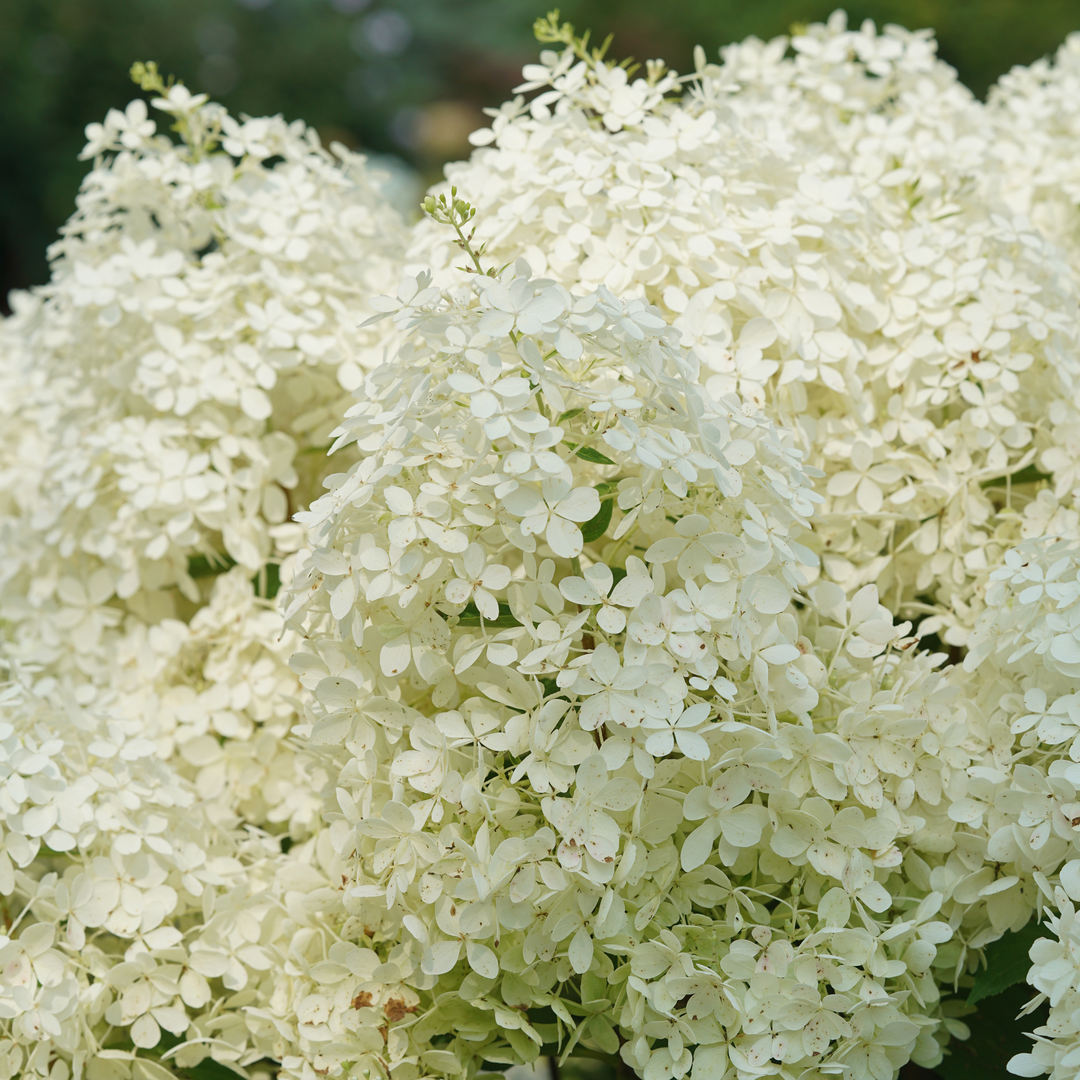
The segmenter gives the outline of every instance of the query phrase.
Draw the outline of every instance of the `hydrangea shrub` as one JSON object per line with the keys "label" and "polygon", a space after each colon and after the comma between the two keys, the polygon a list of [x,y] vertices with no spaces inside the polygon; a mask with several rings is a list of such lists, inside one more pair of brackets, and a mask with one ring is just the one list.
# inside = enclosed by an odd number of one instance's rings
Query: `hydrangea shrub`
{"label": "hydrangea shrub", "polygon": [[220,1080],[223,1068],[256,1080],[468,1078],[546,1057],[597,1056],[650,1080],[756,1080],[764,1076],[889,1080],[910,1060],[932,1069],[968,1031],[966,997],[994,942],[1036,924],[1028,982],[1050,1016],[1011,1071],[1066,1080],[1078,1071],[1080,748],[1080,550],[1077,419],[1076,46],[1004,78],[983,106],[958,84],[926,32],[848,26],[841,15],[784,39],[742,42],[682,77],[658,61],[616,65],[551,16],[537,25],[547,50],[506,103],[407,230],[360,157],[280,118],[240,119],[140,64],[134,73],[179,137],[160,134],[141,100],[87,130],[91,169],[44,288],[15,296],[0,335],[0,1079]]}
{"label": "hydrangea shrub", "polygon": [[[40,642],[62,639],[74,607],[99,608],[114,596],[136,613],[156,620],[177,610],[167,590],[173,586],[191,604],[205,599],[193,575],[232,561],[254,574],[296,548],[300,534],[289,518],[320,480],[321,457],[343,396],[358,378],[365,343],[356,331],[402,242],[403,228],[358,157],[339,146],[329,154],[311,129],[276,118],[236,120],[202,96],[144,73],[145,86],[164,95],[152,102],[180,130],[180,143],[158,132],[141,99],[89,127],[85,156],[95,162],[80,191],[78,209],[51,250],[53,278],[47,287],[17,297],[7,376],[14,392],[5,401],[4,497],[13,512],[3,573],[5,611]],[[93,654],[105,627],[86,625],[74,638],[78,654]]]}

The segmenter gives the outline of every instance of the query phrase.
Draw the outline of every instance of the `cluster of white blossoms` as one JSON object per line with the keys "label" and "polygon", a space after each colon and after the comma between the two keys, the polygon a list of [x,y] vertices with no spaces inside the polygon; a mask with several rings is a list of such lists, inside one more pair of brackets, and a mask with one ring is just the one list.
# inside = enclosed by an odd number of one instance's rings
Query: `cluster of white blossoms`
{"label": "cluster of white blossoms", "polygon": [[187,623],[168,618],[150,627],[131,619],[126,635],[113,641],[113,670],[108,692],[112,710],[126,718],[139,719],[144,736],[156,741],[158,756],[173,763],[181,775],[193,782],[208,811],[223,820],[242,819],[246,824],[272,828],[287,823],[294,839],[307,834],[318,817],[320,780],[307,773],[287,736],[296,719],[296,705],[301,689],[287,662],[297,644],[295,636],[283,632],[281,617],[255,592],[244,568],[237,567],[217,578],[208,601]]}
{"label": "cluster of white blossoms", "polygon": [[[326,589],[305,629],[312,645],[293,663],[319,696],[312,740],[346,744],[331,814],[337,852],[358,865],[345,902],[368,914],[385,889],[391,940],[422,952],[415,1003],[422,1035],[452,1036],[455,1059],[525,1060],[569,1032],[591,1050],[617,1051],[646,1077],[681,1076],[689,1068],[753,1076],[794,1063],[886,1077],[907,1058],[935,1062],[939,991],[979,964],[980,948],[1038,914],[1064,863],[1031,858],[1034,821],[1016,800],[1063,768],[1012,733],[1019,683],[1001,656],[971,671],[936,672],[943,658],[913,655],[892,615],[934,614],[921,628],[964,646],[1007,554],[1021,538],[1075,533],[1077,261],[1068,245],[1012,191],[991,193],[986,176],[1005,153],[1000,124],[935,60],[930,35],[848,29],[839,17],[792,40],[734,46],[684,80],[655,62],[635,81],[551,23],[544,32],[567,46],[526,71],[524,90],[542,92],[496,109],[471,161],[447,170],[480,211],[474,235],[497,265],[523,256],[546,281],[499,299],[471,277],[437,216],[415,229],[409,258],[434,268],[442,299],[419,274],[396,302],[424,334],[422,390],[401,382],[412,347],[385,374],[401,404],[391,408],[376,375],[342,431],[368,455],[334,490],[317,519],[324,538],[295,594],[294,617]],[[474,491],[478,453],[437,437],[432,356],[464,356],[472,340],[422,316],[431,303],[498,309],[514,319],[553,286],[565,289],[563,317],[591,297],[638,296],[678,332],[703,399],[764,409],[824,473],[825,502],[803,542],[820,554],[825,579],[790,609],[814,706],[773,706],[757,672],[717,652],[733,697],[684,695],[658,736],[649,727],[649,675],[626,672],[640,607],[672,584],[687,595],[685,627],[707,639],[727,610],[701,603],[721,548],[685,557],[701,513],[680,501],[658,540],[645,519],[638,548],[566,545],[558,524],[546,571],[513,552],[535,504],[548,531],[557,505],[542,492],[501,503]],[[773,1016],[753,985],[733,991],[724,946],[701,947],[692,929],[720,916],[718,904],[676,891],[708,864],[724,870],[721,889],[762,888],[769,896],[757,923],[732,900],[719,919],[730,950],[756,949],[754,975],[776,972],[766,954],[821,944],[793,914],[800,898],[827,895],[830,868],[872,939],[900,941],[890,969],[864,967],[906,1017],[889,1035],[854,1024],[809,1049],[793,1031],[820,1033],[814,1011]],[[503,920],[504,895],[523,863],[548,861],[589,876],[588,823],[604,824],[618,876],[657,774],[673,807],[661,843],[643,840],[645,872],[674,865],[673,895],[628,878],[594,879],[590,899],[559,905],[566,878],[528,877],[533,924]],[[443,392],[509,440],[484,439],[492,495],[531,466],[541,487],[560,445],[589,446],[588,434],[507,427],[498,373],[473,372]],[[522,939],[526,981],[551,962],[565,1017],[551,1003],[531,1041],[465,1022],[464,998],[481,1011],[529,1004],[500,959]],[[768,752],[803,760],[798,770],[753,758],[753,781],[725,792],[724,771],[746,765],[746,733],[702,735],[734,720],[768,733]],[[538,678],[527,694],[475,680],[481,725],[455,702],[459,673],[483,663]],[[625,482],[641,430],[592,421],[610,465],[590,483]],[[501,849],[515,832],[496,808],[509,781],[515,819],[531,788],[546,844]],[[702,975],[727,978],[707,1036],[690,1001],[698,983],[659,993],[654,979]],[[538,328],[489,315],[483,330],[515,332],[511,362],[543,405],[543,381],[521,346]],[[748,856],[709,813],[749,809],[766,807]],[[403,470],[440,461],[438,478],[415,490],[395,479],[375,509],[384,452]],[[579,794],[583,768],[589,793],[628,778],[639,789],[624,812]],[[513,597],[521,577],[573,606],[526,613]],[[682,561],[641,598],[626,587],[662,555]],[[833,862],[823,855],[834,815],[850,813],[868,831],[843,833]],[[553,325],[536,348],[579,386],[587,381],[568,367]],[[769,983],[774,1008],[812,991],[805,967],[793,984]],[[440,457],[448,451],[471,480],[462,505]],[[426,440],[427,462],[403,432],[406,397]],[[463,645],[443,629],[461,603],[470,614]],[[379,768],[384,798],[423,810],[378,816]],[[464,526],[470,544],[456,561],[441,541]],[[753,672],[755,708],[727,713]],[[587,751],[552,757],[565,730]],[[397,588],[404,598],[389,630],[384,602]],[[847,605],[873,626],[867,635],[851,633]],[[460,808],[449,833],[436,811],[456,799]],[[673,630],[654,635],[676,671]],[[940,911],[914,950],[904,935]],[[568,497],[579,487],[580,456],[569,460]],[[694,795],[715,771],[721,796]],[[632,467],[670,472],[663,454]],[[467,802],[487,778],[494,802]],[[441,838],[435,848],[405,835],[428,830]],[[530,408],[561,427],[560,407]],[[614,735],[620,747],[614,770],[604,751]],[[396,703],[365,711],[370,692]],[[597,1019],[618,1014],[614,1040]],[[447,889],[438,867],[467,883]],[[794,842],[778,809],[794,813]],[[849,666],[844,644],[869,665]]]}
{"label": "cluster of white blossoms", "polygon": [[[977,614],[986,573],[1025,527],[1003,478],[1039,463],[1067,491],[1077,473],[1077,440],[1048,409],[1077,380],[1077,284],[1062,252],[1030,223],[987,195],[979,177],[994,170],[997,135],[982,107],[935,56],[930,36],[897,28],[848,30],[841,14],[790,39],[729,46],[719,67],[697,54],[697,71],[680,79],[656,62],[637,80],[575,47],[544,53],[521,89],[543,91],[493,110],[492,126],[472,136],[481,149],[446,174],[478,208],[477,239],[498,263],[523,254],[533,267],[577,293],[605,286],[658,304],[702,365],[703,382],[719,394],[738,392],[796,431],[810,462],[826,470],[825,503],[814,533],[824,572],[850,592],[873,581],[894,610],[913,617],[936,600],[949,643],[962,646]],[[416,231],[410,257],[446,270],[440,280],[454,280],[451,244],[431,225]],[[1053,443],[1062,449],[1036,460]],[[1013,129],[1022,144],[1027,126]]]}
{"label": "cluster of white blossoms", "polygon": [[207,1057],[238,1067],[284,1054],[277,1028],[251,1011],[269,1003],[297,935],[309,931],[334,892],[314,850],[324,779],[288,740],[302,689],[286,663],[295,646],[271,600],[304,531],[289,519],[321,489],[326,447],[376,339],[358,327],[372,313],[367,299],[399,273],[405,230],[361,158],[336,145],[329,154],[307,126],[272,118],[234,120],[222,108],[143,69],[139,76],[180,140],[159,133],[141,99],[87,129],[92,162],[75,214],[50,252],[51,283],[11,297],[14,314],[0,325],[0,898],[5,927],[0,964],[0,1076],[156,1080]]}
{"label": "cluster of white blossoms", "polygon": [[[470,1072],[481,1062],[529,1062],[554,1045],[618,1055],[643,1077],[757,1077],[771,1073],[889,1077],[908,1059],[940,1061],[938,987],[964,965],[951,873],[949,800],[966,787],[971,740],[938,666],[944,658],[918,652],[869,584],[850,597],[828,580],[800,593],[816,557],[803,544],[818,495],[793,439],[744,400],[702,388],[697,359],[643,300],[620,301],[604,286],[575,296],[520,261],[497,276],[478,274],[448,291],[415,277],[377,305],[413,333],[394,359],[369,376],[338,434],[364,454],[303,516],[314,547],[299,559],[285,614],[307,639],[291,664],[311,693],[309,740],[334,776],[326,826],[345,877],[341,940],[279,1006],[297,1015],[300,1052],[355,1077],[378,1065]],[[445,222],[469,216],[457,203],[432,207]],[[997,937],[1018,919],[994,914]]]}
{"label": "cluster of white blossoms", "polygon": [[985,610],[972,635],[964,669],[994,683],[986,697],[995,733],[995,758],[976,771],[968,798],[949,811],[985,845],[983,877],[1028,906],[1052,912],[1046,921],[1057,940],[1039,939],[1031,949],[1032,966],[1027,979],[1039,993],[1031,1008],[1049,999],[1050,1015],[1045,1025],[1036,1029],[1034,1052],[1016,1057],[1009,1067],[1021,1076],[1049,1074],[1056,1080],[1075,1076],[1080,1055],[1080,973],[1076,955],[1080,932],[1074,923],[1074,904],[1080,897],[1080,698],[1075,691],[1080,670],[1080,545],[1074,540],[1043,539],[1024,543],[1006,553],[1004,565],[992,572]]}
{"label": "cluster of white blossoms", "polygon": [[0,1076],[100,1080],[166,1080],[172,1068],[191,1069],[207,1058],[238,1067],[282,1056],[283,1041],[275,1025],[258,1012],[278,992],[279,974],[305,934],[326,933],[317,917],[335,893],[313,841],[297,845],[283,858],[277,838],[207,812],[201,775],[193,782],[160,756],[157,741],[146,736],[144,716],[125,717],[96,705],[86,708],[57,680],[14,669],[0,695],[0,915]]}
{"label": "cluster of white blossoms", "polygon": [[[1032,540],[1006,553],[992,577],[987,610],[976,630],[966,664],[980,678],[992,671],[998,691],[986,701],[999,717],[999,746],[1013,745],[984,786],[982,801],[993,807],[989,857],[1010,865],[1054,936],[1034,943],[1027,980],[1038,993],[1029,1009],[1049,1001],[1049,1019],[1036,1030],[1033,1052],[1013,1058],[1009,1070],[1023,1076],[1051,1075],[1056,1080],[1074,1077],[1080,1067],[1080,973],[1076,959],[1080,938],[1074,907],[1080,896],[1080,716],[1074,691],[1080,670],[1080,639],[1072,637],[1080,623],[1076,606],[1080,565],[1077,451],[1080,446],[1080,402],[1075,371],[1069,361],[1060,368],[1062,385],[1044,419],[1051,443],[1038,457],[1039,466],[1054,479],[1025,510],[1024,535]],[[1055,238],[1074,274],[1080,269],[1080,177],[1075,150],[1076,133],[1080,131],[1080,35],[1072,34],[1053,57],[1007,73],[989,95],[986,111],[993,126],[992,165],[979,180],[982,188],[1037,225],[1043,235]]]}
{"label": "cluster of white blossoms", "polygon": [[[1080,270],[1080,218],[1076,217],[1080,199],[1080,170],[1075,152],[1075,133],[1080,132],[1080,35],[1073,34],[1060,49],[1052,63],[1043,59],[1026,68],[1013,68],[990,93],[987,110],[994,132],[991,165],[979,181],[992,197],[1004,201],[1013,212],[1022,214],[1058,243],[1075,276]],[[1080,408],[1077,397],[1080,381],[1071,359],[1077,351],[1073,348],[1059,369],[1061,392],[1052,397],[1043,425],[1051,438],[1037,460],[1043,472],[1053,477],[1052,487],[1039,491],[1037,500],[1025,509],[1024,537],[1080,536],[1077,493],[1080,488]]]}
{"label": "cluster of white blossoms", "polygon": [[538,29],[549,50],[505,105],[408,231],[360,157],[280,118],[234,120],[220,106],[137,67],[180,141],[160,133],[140,100],[88,128],[90,171],[43,288],[13,296],[0,347],[0,1080],[162,1080],[210,1059],[248,1076],[286,1080],[449,1080],[578,1050],[621,1062],[647,1080],[890,1080],[909,1059],[931,1068],[965,1030],[962,1000],[990,942],[1044,919],[1029,978],[1051,1015],[1013,1071],[1071,1079],[1080,1063],[1080,436],[1079,38],[1050,62],[1011,72],[981,105],[936,57],[929,33],[849,27],[841,15],[775,42],[745,41],[684,77],[651,60],[641,74],[610,62],[550,16]]}
{"label": "cluster of white blossoms", "polygon": [[1080,134],[1080,33],[1070,34],[1053,59],[1041,59],[1027,67],[1016,67],[1001,77],[988,96],[988,111],[995,133],[992,155],[998,165],[981,178],[982,184],[1009,203],[1011,209],[1030,217],[1044,234],[1053,236],[1074,251],[1080,242],[1080,218],[1076,215],[1080,199],[1080,166],[1075,155],[1075,143]]}
{"label": "cluster of white blossoms", "polygon": [[165,87],[152,73],[143,80],[163,94],[152,103],[177,125],[182,141],[158,133],[142,99],[90,126],[85,155],[95,162],[80,191],[77,210],[50,251],[53,278],[46,287],[16,297],[3,378],[13,391],[0,404],[5,434],[0,489],[5,558],[0,574],[0,602],[27,659],[46,662],[75,647],[75,665],[88,674],[101,659],[103,636],[125,609],[153,622],[204,602],[196,577],[235,561],[255,575],[297,548],[302,534],[289,519],[319,485],[329,435],[374,340],[356,329],[370,313],[367,300],[395,270],[405,230],[357,156],[335,144],[333,155],[322,149],[313,130],[275,118],[235,120],[221,108],[179,86]]}

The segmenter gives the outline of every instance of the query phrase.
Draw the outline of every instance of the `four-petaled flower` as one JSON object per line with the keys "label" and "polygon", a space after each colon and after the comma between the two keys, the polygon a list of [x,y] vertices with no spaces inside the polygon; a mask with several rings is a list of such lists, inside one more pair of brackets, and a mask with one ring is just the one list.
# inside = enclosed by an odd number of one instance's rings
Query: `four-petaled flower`
{"label": "four-petaled flower", "polygon": [[459,576],[450,580],[446,587],[446,599],[454,604],[466,604],[471,597],[482,617],[491,620],[497,619],[499,614],[499,604],[493,593],[505,589],[511,579],[511,570],[504,565],[487,563],[487,555],[482,545],[474,542],[468,546],[462,558],[453,562],[454,570]]}
{"label": "four-petaled flower", "polygon": [[600,510],[600,499],[596,489],[589,487],[572,488],[569,482],[561,479],[543,480],[540,490],[532,487],[521,486],[506,495],[503,500],[504,505],[511,514],[522,519],[520,527],[524,536],[544,534],[549,545],[556,555],[565,558],[575,558],[582,553],[584,543],[579,525],[594,518]]}
{"label": "four-petaled flower", "polygon": [[616,634],[622,632],[626,624],[626,615],[622,608],[634,608],[646,594],[653,590],[653,582],[641,560],[631,555],[627,560],[626,573],[613,588],[614,577],[611,570],[601,562],[585,569],[582,578],[564,578],[560,583],[559,588],[565,598],[581,606],[601,606],[596,615],[597,625],[607,633]]}
{"label": "four-petaled flower", "polygon": [[384,488],[383,495],[387,508],[394,516],[386,528],[390,541],[397,548],[404,549],[422,536],[433,542],[446,551],[454,553],[464,551],[468,545],[466,534],[449,528],[439,520],[449,516],[449,505],[439,497],[421,493],[415,499],[406,489],[392,485]]}

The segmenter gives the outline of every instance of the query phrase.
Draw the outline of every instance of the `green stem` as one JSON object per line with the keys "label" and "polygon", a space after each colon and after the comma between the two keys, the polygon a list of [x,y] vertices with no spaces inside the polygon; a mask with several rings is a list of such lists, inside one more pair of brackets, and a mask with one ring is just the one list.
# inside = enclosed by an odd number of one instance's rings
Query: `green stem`
{"label": "green stem", "polygon": [[458,237],[459,246],[463,249],[472,260],[477,273],[484,275],[485,273],[477,255],[473,250],[469,240],[464,234],[459,222],[454,218],[450,222]]}
{"label": "green stem", "polygon": [[[574,1048],[571,1058],[580,1057],[595,1059],[617,1067],[621,1060],[617,1055],[612,1055],[581,1046],[580,1043]],[[553,1060],[558,1060],[560,1053],[559,1044],[551,1043],[543,1045],[540,1049],[540,1055],[552,1058]]]}

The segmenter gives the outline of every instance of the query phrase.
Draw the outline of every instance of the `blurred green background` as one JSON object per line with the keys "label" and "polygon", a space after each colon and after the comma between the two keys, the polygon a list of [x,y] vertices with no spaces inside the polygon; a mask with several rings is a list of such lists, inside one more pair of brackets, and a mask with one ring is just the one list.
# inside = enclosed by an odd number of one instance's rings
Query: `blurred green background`
{"label": "blurred green background", "polygon": [[[208,91],[235,112],[283,114],[315,124],[322,136],[404,159],[426,183],[437,177],[442,163],[468,153],[467,132],[482,123],[481,107],[503,101],[538,48],[531,31],[533,20],[547,10],[544,0],[0,0],[0,97],[8,117],[0,144],[0,304],[10,288],[41,282],[46,278],[45,248],[69,212],[86,163],[77,161],[84,126],[135,95],[126,73],[134,59],[153,60],[195,89]],[[850,18],[937,28],[941,54],[979,95],[1004,71],[1050,52],[1080,23],[1079,0],[872,0],[848,4]],[[662,57],[678,70],[687,70],[696,42],[714,56],[719,45],[754,34],[766,38],[786,32],[793,22],[823,19],[837,4],[826,0],[562,0],[562,14],[580,29],[591,27],[597,37],[614,32],[613,56]]]}

